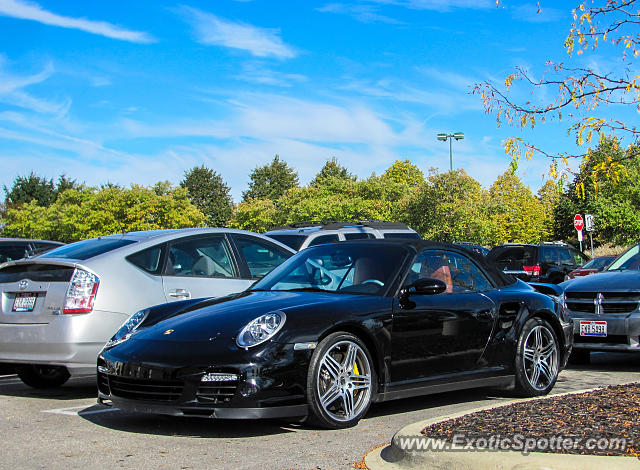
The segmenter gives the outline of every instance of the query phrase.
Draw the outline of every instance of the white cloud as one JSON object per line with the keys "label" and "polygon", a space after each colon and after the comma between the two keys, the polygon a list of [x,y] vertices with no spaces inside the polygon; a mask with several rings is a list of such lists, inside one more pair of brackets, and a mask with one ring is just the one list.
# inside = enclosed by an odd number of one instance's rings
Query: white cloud
{"label": "white cloud", "polygon": [[106,22],[98,21],[94,21],[82,18],[75,18],[59,15],[43,9],[40,5],[22,0],[0,0],[0,15],[21,19],[36,21],[48,25],[78,30],[115,39],[137,43],[151,43],[156,41],[149,33],[128,30]]}
{"label": "white cloud", "polygon": [[317,9],[317,11],[326,13],[347,14],[359,21],[365,23],[379,23],[402,24],[402,22],[387,16],[381,14],[377,12],[377,7],[372,5],[356,4],[349,4],[331,3]]}
{"label": "white cloud", "polygon": [[29,109],[38,113],[42,113],[62,115],[66,114],[71,104],[71,100],[67,98],[60,101],[38,98],[24,91],[24,88],[43,82],[52,76],[54,72],[54,68],[52,63],[47,63],[44,67],[42,71],[31,75],[18,76],[5,71],[3,66],[6,60],[0,55],[0,101],[15,106],[25,109]]}
{"label": "white cloud", "polygon": [[284,139],[331,144],[354,145],[395,145],[404,139],[399,132],[395,131],[386,119],[361,103],[348,103],[344,105],[328,104],[274,95],[252,94],[239,97],[234,101],[227,104],[232,106],[223,120],[184,120],[167,124],[152,125],[132,120],[121,120],[121,129],[134,138],[145,137],[154,137],[159,138],[197,136],[218,139],[254,139],[265,142]]}
{"label": "white cloud", "polygon": [[424,10],[444,12],[448,12],[456,8],[469,9],[485,9],[496,6],[494,0],[364,0],[358,4],[348,3],[329,3],[316,10],[322,12],[346,14],[363,23],[379,23],[402,24],[402,22],[379,12],[382,6],[392,6],[416,10]]}
{"label": "white cloud", "polygon": [[453,8],[476,9],[485,9],[495,7],[495,0],[368,0],[373,3],[394,5],[419,10],[448,11],[452,10]]}
{"label": "white cloud", "polygon": [[243,64],[243,71],[237,78],[240,80],[256,84],[274,86],[288,88],[298,83],[305,82],[308,80],[306,76],[299,74],[283,73],[265,67],[261,64],[253,63],[247,63]]}
{"label": "white cloud", "polygon": [[191,7],[183,6],[179,10],[193,26],[198,41],[203,44],[221,46],[246,51],[257,57],[274,57],[280,59],[287,59],[296,57],[298,53],[294,48],[284,43],[280,36],[279,29],[266,29],[243,23],[233,22]]}

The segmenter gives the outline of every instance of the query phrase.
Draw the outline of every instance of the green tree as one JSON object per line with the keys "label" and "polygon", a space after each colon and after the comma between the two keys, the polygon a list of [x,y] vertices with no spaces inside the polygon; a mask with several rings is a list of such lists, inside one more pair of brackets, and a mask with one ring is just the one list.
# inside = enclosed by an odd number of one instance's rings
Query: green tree
{"label": "green tree", "polygon": [[35,200],[38,204],[46,207],[52,204],[56,199],[57,195],[55,186],[52,179],[47,179],[39,176],[32,172],[27,176],[17,176],[14,180],[12,186],[8,188],[4,186],[7,206],[13,206],[29,202]]}
{"label": "green tree", "polygon": [[489,191],[489,212],[494,232],[492,239],[497,243],[512,242],[527,243],[545,241],[548,236],[546,219],[543,205],[510,169],[495,180]]}
{"label": "green tree", "polygon": [[544,211],[545,223],[545,231],[548,237],[553,237],[555,234],[554,226],[555,218],[555,211],[562,194],[562,184],[553,180],[548,179],[542,187],[537,191],[537,198],[540,202]]}
{"label": "green tree", "polygon": [[249,199],[238,204],[235,208],[228,227],[230,227],[257,232],[263,232],[285,223],[286,218],[281,210],[277,207],[275,202],[269,199]]}
{"label": "green tree", "polygon": [[60,194],[69,189],[76,189],[82,186],[81,184],[78,184],[76,179],[68,178],[65,174],[61,174],[58,178],[56,185],[56,198]]}
{"label": "green tree", "polygon": [[425,183],[421,185],[406,205],[404,222],[420,233],[426,239],[451,242],[456,241],[467,241],[482,244],[489,244],[493,230],[487,213],[487,194],[478,181],[471,177],[462,169],[439,174],[436,170],[432,169]]}
{"label": "green tree", "polygon": [[298,186],[298,176],[296,172],[288,166],[286,162],[282,161],[278,155],[275,156],[271,163],[263,166],[254,168],[250,175],[249,189],[243,193],[243,200],[254,199],[267,199],[276,200],[282,196],[288,190]]}
{"label": "green tree", "polygon": [[335,157],[333,157],[325,163],[318,174],[314,177],[309,186],[318,186],[323,184],[330,179],[347,180],[354,181],[356,180],[356,176],[350,173],[347,168],[340,165]]}
{"label": "green tree", "polygon": [[47,207],[53,203],[61,193],[68,189],[73,189],[81,187],[76,180],[68,178],[65,174],[61,174],[58,178],[56,183],[51,179],[47,179],[39,176],[32,172],[27,176],[18,176],[15,178],[11,188],[4,187],[6,198],[5,204],[9,207],[14,206],[35,200],[39,205]]}
{"label": "green tree", "polygon": [[149,230],[203,226],[205,216],[189,201],[187,189],[178,188],[165,195],[158,195],[153,189],[134,185],[129,190],[117,187],[68,189],[60,194],[55,202],[47,207],[39,205],[35,199],[21,205],[8,209],[6,217],[1,221],[5,223],[3,234],[7,236],[48,239],[69,242],[125,231]]}
{"label": "green tree", "polygon": [[[558,237],[572,240],[576,238],[576,232],[573,227],[572,221],[575,214],[591,214],[595,216],[596,228],[593,234],[595,244],[610,243],[625,245],[636,242],[640,228],[640,147],[636,145],[626,148],[619,145],[617,139],[604,138],[597,148],[591,151],[583,160],[579,171],[560,198],[556,207],[556,222],[554,228]],[[623,155],[628,155],[624,170],[617,179],[610,179],[597,185],[593,168],[619,158]]]}
{"label": "green tree", "polygon": [[406,185],[410,187],[417,187],[425,182],[424,175],[417,165],[413,164],[409,159],[405,159],[404,161],[396,160],[392,166],[391,166],[383,173],[382,178],[386,179],[393,182]]}
{"label": "green tree", "polygon": [[171,193],[175,189],[171,182],[167,180],[163,181],[160,181],[154,184],[151,188],[157,196],[162,196],[167,195]]}
{"label": "green tree", "polygon": [[226,226],[232,215],[233,208],[233,204],[229,188],[218,173],[202,165],[185,172],[185,178],[180,182],[180,186],[188,190],[191,202],[205,214],[207,225],[214,227],[221,227]]}

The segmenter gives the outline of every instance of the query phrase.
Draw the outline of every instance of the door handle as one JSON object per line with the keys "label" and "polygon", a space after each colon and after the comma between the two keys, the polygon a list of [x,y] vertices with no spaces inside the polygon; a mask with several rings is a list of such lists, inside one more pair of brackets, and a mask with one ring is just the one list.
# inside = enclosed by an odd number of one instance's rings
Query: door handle
{"label": "door handle", "polygon": [[190,293],[188,290],[184,289],[176,289],[169,292],[169,296],[175,298],[190,298]]}

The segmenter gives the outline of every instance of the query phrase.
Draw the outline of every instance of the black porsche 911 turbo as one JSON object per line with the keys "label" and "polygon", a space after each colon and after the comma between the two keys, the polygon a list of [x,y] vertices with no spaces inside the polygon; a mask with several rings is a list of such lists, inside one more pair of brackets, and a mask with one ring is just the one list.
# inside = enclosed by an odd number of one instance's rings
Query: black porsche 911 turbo
{"label": "black porsche 911 turbo", "polygon": [[[572,322],[555,295],[548,295],[487,265],[481,257],[455,245],[409,240],[367,240],[315,246],[299,252],[244,292],[217,299],[194,299],[148,308],[133,315],[111,339],[97,359],[99,402],[125,410],[172,415],[220,418],[306,418],[320,427],[341,428],[355,425],[373,402],[474,387],[513,386],[525,397],[548,394],[565,364],[572,346]],[[550,286],[537,286],[548,294],[556,293]]]}

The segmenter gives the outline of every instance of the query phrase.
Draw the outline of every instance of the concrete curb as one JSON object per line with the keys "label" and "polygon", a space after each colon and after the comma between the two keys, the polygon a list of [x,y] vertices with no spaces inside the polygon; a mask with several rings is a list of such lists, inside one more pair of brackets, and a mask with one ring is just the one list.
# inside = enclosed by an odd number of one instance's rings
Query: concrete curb
{"label": "concrete curb", "polygon": [[421,437],[420,431],[430,425],[482,411],[510,405],[515,403],[583,393],[598,390],[603,387],[587,389],[532,398],[510,400],[471,410],[430,419],[407,425],[395,433],[390,445],[375,449],[365,456],[364,462],[370,470],[412,469],[455,470],[573,470],[629,469],[639,470],[640,460],[632,457],[618,457],[547,453],[532,453],[525,455],[516,451],[440,451],[434,452],[402,449],[399,438]]}

